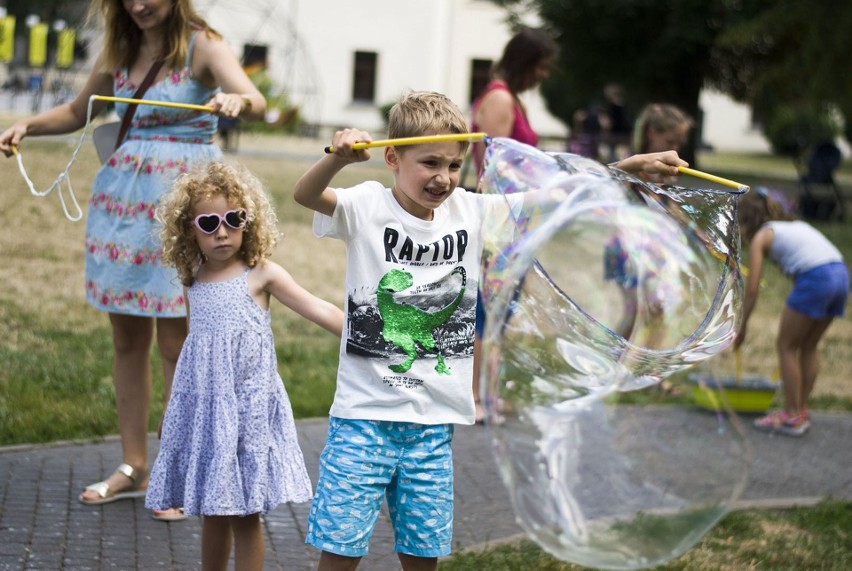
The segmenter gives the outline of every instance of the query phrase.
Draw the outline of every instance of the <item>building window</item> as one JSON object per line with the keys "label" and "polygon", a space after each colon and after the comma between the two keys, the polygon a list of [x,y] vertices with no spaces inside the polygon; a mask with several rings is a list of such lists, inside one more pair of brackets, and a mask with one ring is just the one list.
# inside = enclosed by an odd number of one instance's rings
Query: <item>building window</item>
{"label": "building window", "polygon": [[377,54],[374,52],[366,52],[356,51],[354,61],[354,72],[352,97],[354,101],[374,103],[377,65]]}
{"label": "building window", "polygon": [[469,99],[471,104],[483,90],[490,80],[490,72],[492,65],[492,60],[482,59],[473,59],[471,64],[470,87],[470,92]]}
{"label": "building window", "polygon": [[252,44],[244,44],[243,49],[242,63],[243,67],[251,72],[260,69],[265,69],[268,64],[267,58],[268,56],[268,46],[260,44]]}

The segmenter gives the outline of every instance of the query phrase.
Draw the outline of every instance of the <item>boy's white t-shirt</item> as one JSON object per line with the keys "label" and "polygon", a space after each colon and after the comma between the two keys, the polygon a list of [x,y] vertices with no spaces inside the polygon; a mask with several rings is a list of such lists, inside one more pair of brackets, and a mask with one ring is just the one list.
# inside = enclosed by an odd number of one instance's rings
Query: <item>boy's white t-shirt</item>
{"label": "boy's white t-shirt", "polygon": [[348,189],[334,189],[338,202],[332,217],[315,212],[313,227],[315,235],[343,240],[347,250],[345,325],[341,341],[336,391],[330,415],[342,418],[408,422],[424,424],[473,424],[472,364],[475,316],[482,249],[481,229],[485,216],[507,216],[506,200],[502,196],[472,194],[459,187],[435,210],[431,222],[414,217],[401,207],[388,188],[378,182],[369,181]]}

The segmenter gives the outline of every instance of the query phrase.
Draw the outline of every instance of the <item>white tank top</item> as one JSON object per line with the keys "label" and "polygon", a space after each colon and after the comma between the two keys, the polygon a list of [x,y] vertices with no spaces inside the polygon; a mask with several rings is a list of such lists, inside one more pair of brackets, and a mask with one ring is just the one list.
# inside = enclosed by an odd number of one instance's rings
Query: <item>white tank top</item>
{"label": "white tank top", "polygon": [[802,221],[772,221],[763,225],[772,229],[774,234],[769,256],[780,268],[787,275],[794,276],[825,264],[843,261],[842,254],[827,238],[812,226]]}

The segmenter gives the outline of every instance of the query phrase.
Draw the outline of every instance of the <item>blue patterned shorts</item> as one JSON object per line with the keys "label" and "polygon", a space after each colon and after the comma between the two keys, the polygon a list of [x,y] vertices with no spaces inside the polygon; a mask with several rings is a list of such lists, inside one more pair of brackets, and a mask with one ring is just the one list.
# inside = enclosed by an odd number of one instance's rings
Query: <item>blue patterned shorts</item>
{"label": "blue patterned shorts", "polygon": [[369,541],[381,508],[382,496],[386,497],[395,536],[395,551],[419,557],[438,557],[450,554],[453,522],[453,469],[451,447],[453,428],[452,424],[432,425],[398,422],[342,419],[330,417],[327,443],[320,457],[319,481],[310,511],[306,542],[324,551],[348,557],[361,557],[367,554]]}

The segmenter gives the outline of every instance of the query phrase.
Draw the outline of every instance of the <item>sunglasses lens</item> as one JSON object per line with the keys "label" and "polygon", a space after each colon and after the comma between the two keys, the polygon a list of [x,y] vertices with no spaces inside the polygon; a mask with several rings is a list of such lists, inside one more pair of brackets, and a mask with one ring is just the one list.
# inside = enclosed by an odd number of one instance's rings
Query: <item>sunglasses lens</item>
{"label": "sunglasses lens", "polygon": [[215,232],[218,228],[220,224],[220,220],[219,216],[214,214],[214,215],[203,216],[199,216],[196,221],[199,229],[206,233],[211,233]]}
{"label": "sunglasses lens", "polygon": [[238,210],[236,211],[230,211],[226,213],[225,217],[225,221],[230,227],[235,229],[242,228],[246,221],[247,216],[245,210]]}

